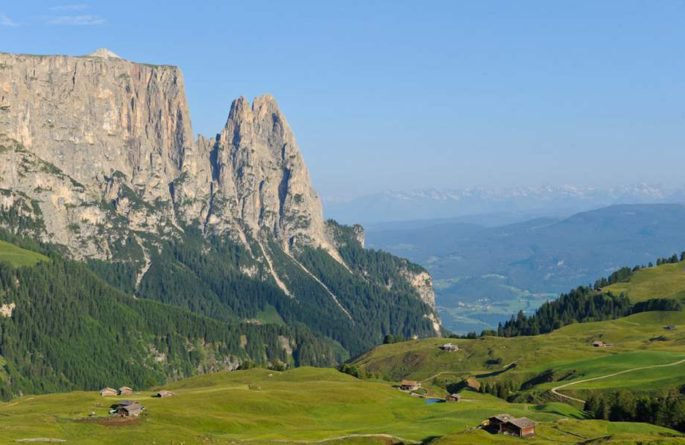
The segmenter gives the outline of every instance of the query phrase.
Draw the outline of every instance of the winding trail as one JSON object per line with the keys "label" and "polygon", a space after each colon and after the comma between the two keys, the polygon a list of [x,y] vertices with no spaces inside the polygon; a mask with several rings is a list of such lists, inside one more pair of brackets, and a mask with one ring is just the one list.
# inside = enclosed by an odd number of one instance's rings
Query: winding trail
{"label": "winding trail", "polygon": [[410,445],[420,445],[422,442],[411,440],[388,434],[379,433],[377,434],[350,434],[317,440],[298,440],[276,439],[267,440],[259,439],[239,441],[238,443],[246,443],[255,441],[273,443],[296,444],[321,444],[353,438],[381,438],[388,439]]}
{"label": "winding trail", "polygon": [[610,378],[616,376],[638,371],[652,369],[670,367],[685,363],[685,359],[681,359],[681,360],[667,364],[646,366],[642,367],[633,368],[598,377],[580,380],[555,387],[550,390],[553,394],[562,398],[584,404],[585,400],[572,397],[558,392],[561,389],[569,387],[573,385]]}

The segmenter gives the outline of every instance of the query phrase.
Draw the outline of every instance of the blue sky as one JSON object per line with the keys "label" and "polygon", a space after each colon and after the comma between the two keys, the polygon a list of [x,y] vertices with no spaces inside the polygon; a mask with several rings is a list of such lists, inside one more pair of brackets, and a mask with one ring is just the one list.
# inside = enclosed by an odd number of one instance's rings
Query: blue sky
{"label": "blue sky", "polygon": [[685,0],[633,1],[629,0],[487,1],[430,0],[262,1],[62,1],[0,0],[0,50],[10,52],[80,55],[104,46],[133,61],[179,65],[184,72],[195,132],[211,135],[222,129],[232,98],[270,92],[278,99],[296,133],[317,188],[325,198],[346,197],[379,191],[478,186],[521,186],[545,184],[614,185],[641,182],[683,186],[685,161]]}

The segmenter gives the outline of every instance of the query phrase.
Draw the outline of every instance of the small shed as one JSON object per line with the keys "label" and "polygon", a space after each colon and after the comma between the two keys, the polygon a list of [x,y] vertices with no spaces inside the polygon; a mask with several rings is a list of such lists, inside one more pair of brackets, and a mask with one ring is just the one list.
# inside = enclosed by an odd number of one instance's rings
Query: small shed
{"label": "small shed", "polygon": [[164,398],[171,397],[175,395],[176,394],[172,392],[167,390],[161,390],[153,395],[153,397]]}
{"label": "small shed", "polygon": [[531,437],[535,436],[535,422],[527,418],[524,417],[520,418],[515,418],[511,419],[503,425],[503,434],[509,434],[523,438],[527,437]]}
{"label": "small shed", "polygon": [[535,422],[525,417],[517,418],[507,414],[501,414],[490,418],[485,423],[490,431],[494,433],[510,435],[521,437],[533,437],[535,434]]}
{"label": "small shed", "polygon": [[400,389],[406,391],[413,391],[417,390],[421,388],[421,383],[417,381],[411,380],[402,380],[400,384]]}
{"label": "small shed", "polygon": [[494,432],[502,433],[502,426],[510,420],[513,416],[506,414],[498,414],[500,415],[493,416],[488,419],[487,424]]}
{"label": "small shed", "polygon": [[110,414],[122,417],[138,417],[145,409],[141,404],[135,401],[122,401],[111,406],[110,410]]}
{"label": "small shed", "polygon": [[457,402],[461,401],[461,397],[460,394],[454,393],[456,394],[450,394],[445,397],[446,402]]}
{"label": "small shed", "polygon": [[115,396],[118,394],[117,390],[114,389],[109,387],[105,387],[99,391],[99,394],[104,397],[110,397]]}
{"label": "small shed", "polygon": [[445,343],[447,344],[440,345],[439,348],[440,349],[447,352],[455,352],[459,351],[459,346],[451,343]]}
{"label": "small shed", "polygon": [[474,391],[479,391],[481,387],[481,383],[474,377],[469,377],[464,380],[466,387]]}
{"label": "small shed", "polygon": [[133,389],[129,387],[125,386],[121,386],[118,391],[118,395],[129,395],[133,394]]}

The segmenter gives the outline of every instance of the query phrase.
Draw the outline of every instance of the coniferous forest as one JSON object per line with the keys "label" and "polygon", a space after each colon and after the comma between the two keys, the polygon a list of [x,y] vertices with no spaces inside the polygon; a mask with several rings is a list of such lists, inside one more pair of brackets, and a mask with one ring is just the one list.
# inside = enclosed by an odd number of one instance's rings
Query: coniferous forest
{"label": "coniferous forest", "polygon": [[[282,252],[275,243],[269,247],[281,270],[285,270],[284,278],[298,298],[287,296],[266,276],[249,277],[240,271],[255,266],[254,260],[236,243],[216,238],[205,240],[199,233],[188,230],[184,239],[164,242],[152,255],[150,268],[136,287],[136,274],[141,263],[134,261],[90,261],[86,263],[65,259],[58,248],[2,232],[0,238],[49,257],[33,267],[16,267],[0,262],[0,297],[17,305],[10,317],[0,317],[0,348],[1,364],[0,395],[5,398],[24,393],[37,393],[120,385],[147,387],[173,379],[205,372],[257,365],[273,367],[334,365],[381,342],[386,335],[434,335],[429,321],[420,317],[406,318],[406,311],[423,314],[429,311],[400,276],[400,268],[417,267],[389,255],[364,250],[350,239],[349,264],[371,271],[361,280],[324,253],[313,250],[301,251],[298,260],[323,279],[352,315],[347,317],[313,277],[305,273],[294,258]],[[121,244],[120,258],[141,256],[133,241]],[[382,284],[393,280],[400,284],[390,290]]]}

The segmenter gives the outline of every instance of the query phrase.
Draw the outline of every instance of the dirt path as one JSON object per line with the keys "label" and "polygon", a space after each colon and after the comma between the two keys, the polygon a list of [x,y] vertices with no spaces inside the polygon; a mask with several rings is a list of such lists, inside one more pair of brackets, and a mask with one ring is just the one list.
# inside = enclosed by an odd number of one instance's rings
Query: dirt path
{"label": "dirt path", "polygon": [[512,362],[504,366],[501,370],[495,371],[444,371],[440,372],[420,381],[423,383],[431,380],[442,375],[449,374],[473,375],[484,374],[495,372],[504,372],[510,369],[513,365],[517,363],[520,359]]}
{"label": "dirt path", "polygon": [[353,438],[382,438],[400,442],[401,443],[413,445],[420,445],[422,442],[406,439],[388,434],[378,433],[380,434],[352,434],[344,435],[318,440],[297,440],[277,439],[267,440],[259,439],[240,441],[237,443],[245,443],[257,441],[259,442],[270,443],[297,444],[323,444],[329,442],[338,441]]}
{"label": "dirt path", "polygon": [[420,381],[422,384],[442,375],[449,374],[466,374],[465,372],[461,371],[444,371],[436,374]]}
{"label": "dirt path", "polygon": [[681,359],[681,360],[671,363],[659,365],[655,365],[633,368],[598,377],[580,380],[555,387],[551,389],[552,393],[562,398],[570,400],[584,404],[586,401],[559,393],[558,390],[582,383],[605,379],[629,373],[643,370],[661,368],[674,366],[685,363],[685,359]]}

